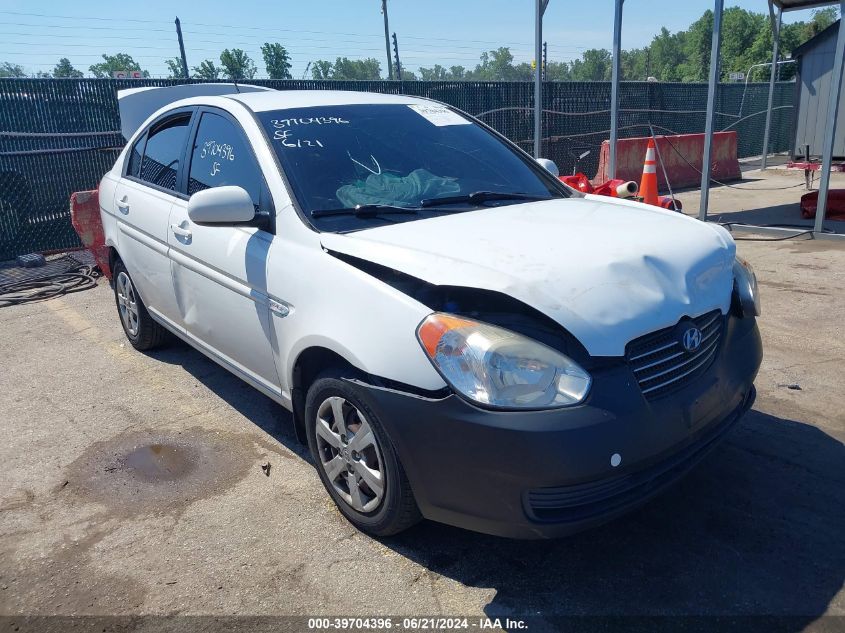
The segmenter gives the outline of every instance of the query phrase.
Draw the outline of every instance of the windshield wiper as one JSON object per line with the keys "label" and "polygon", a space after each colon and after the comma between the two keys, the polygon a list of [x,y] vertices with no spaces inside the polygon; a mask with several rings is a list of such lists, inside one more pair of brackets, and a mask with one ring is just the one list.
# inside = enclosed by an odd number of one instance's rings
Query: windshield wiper
{"label": "windshield wiper", "polygon": [[392,205],[376,204],[360,204],[353,207],[349,207],[330,209],[319,209],[311,212],[311,217],[324,217],[349,215],[357,217],[373,217],[384,214],[416,214],[421,209],[413,207],[404,207]]}
{"label": "windshield wiper", "polygon": [[529,201],[548,200],[553,198],[516,192],[477,191],[472,193],[468,194],[435,198],[423,199],[420,203],[420,207],[425,208],[440,205],[456,204],[469,202],[474,203],[497,200],[525,200]]}

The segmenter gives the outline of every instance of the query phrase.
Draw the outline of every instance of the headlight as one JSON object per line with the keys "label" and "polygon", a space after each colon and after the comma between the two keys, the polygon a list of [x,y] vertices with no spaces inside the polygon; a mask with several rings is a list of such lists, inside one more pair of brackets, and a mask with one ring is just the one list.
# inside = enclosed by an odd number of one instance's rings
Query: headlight
{"label": "headlight", "polygon": [[745,317],[750,316],[759,316],[761,313],[759,293],[756,276],[750,264],[745,260],[737,256],[733,265],[734,285],[734,291],[736,294],[741,312],[741,316]]}
{"label": "headlight", "polygon": [[452,387],[466,397],[481,404],[495,407],[536,409],[562,407],[582,402],[589,391],[591,379],[588,373],[568,357],[549,347],[524,336],[502,328],[443,313],[435,313],[428,316],[417,329],[418,338],[433,364]]}

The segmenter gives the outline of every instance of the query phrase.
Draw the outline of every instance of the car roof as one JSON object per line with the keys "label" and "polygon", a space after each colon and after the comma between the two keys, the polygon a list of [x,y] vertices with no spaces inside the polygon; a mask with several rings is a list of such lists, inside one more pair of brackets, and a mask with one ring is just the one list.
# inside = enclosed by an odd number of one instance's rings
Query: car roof
{"label": "car roof", "polygon": [[355,91],[325,90],[291,90],[277,91],[267,91],[224,95],[240,102],[255,112],[295,108],[318,106],[371,104],[421,104],[430,103],[429,100],[411,96]]}

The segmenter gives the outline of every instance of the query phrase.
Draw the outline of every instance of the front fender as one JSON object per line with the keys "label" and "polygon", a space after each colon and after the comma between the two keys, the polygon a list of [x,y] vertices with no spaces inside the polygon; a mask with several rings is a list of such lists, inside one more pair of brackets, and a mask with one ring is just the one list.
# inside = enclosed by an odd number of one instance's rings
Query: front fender
{"label": "front fender", "polygon": [[268,282],[270,294],[293,306],[287,316],[275,315],[273,321],[278,350],[277,364],[283,391],[290,394],[293,383],[293,370],[299,354],[311,347],[322,347],[339,355],[361,371],[426,390],[435,391],[447,386],[426,356],[416,338],[416,327],[431,312],[429,308],[385,283],[325,252],[316,239],[311,245],[277,239],[270,255]]}

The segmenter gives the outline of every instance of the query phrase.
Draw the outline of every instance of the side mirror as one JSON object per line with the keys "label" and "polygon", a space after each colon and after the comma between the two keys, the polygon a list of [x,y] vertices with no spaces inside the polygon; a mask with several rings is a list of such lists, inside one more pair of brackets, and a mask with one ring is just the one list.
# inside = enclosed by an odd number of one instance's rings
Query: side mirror
{"label": "side mirror", "polygon": [[241,186],[222,186],[207,189],[197,192],[190,197],[188,204],[188,216],[194,222],[200,224],[206,223],[213,224],[230,224],[249,221],[255,217],[255,209],[251,197]]}
{"label": "side mirror", "polygon": [[559,177],[560,175],[559,170],[555,162],[549,159],[543,158],[537,158],[536,162],[544,168],[554,176]]}

